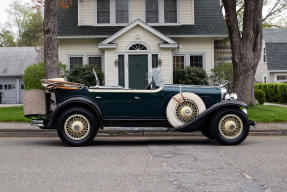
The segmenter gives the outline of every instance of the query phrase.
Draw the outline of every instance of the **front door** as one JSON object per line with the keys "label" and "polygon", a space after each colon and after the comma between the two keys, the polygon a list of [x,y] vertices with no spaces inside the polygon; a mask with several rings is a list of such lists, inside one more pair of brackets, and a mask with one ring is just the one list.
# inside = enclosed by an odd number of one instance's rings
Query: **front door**
{"label": "front door", "polygon": [[148,55],[129,55],[129,88],[132,89],[145,89],[148,83]]}

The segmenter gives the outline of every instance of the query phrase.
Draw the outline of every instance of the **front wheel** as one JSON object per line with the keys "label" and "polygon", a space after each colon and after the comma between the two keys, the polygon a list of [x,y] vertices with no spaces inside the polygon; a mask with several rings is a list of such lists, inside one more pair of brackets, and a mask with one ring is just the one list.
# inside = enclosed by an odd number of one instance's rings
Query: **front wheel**
{"label": "front wheel", "polygon": [[95,137],[97,133],[99,126],[95,116],[88,110],[84,108],[80,107],[73,107],[63,112],[59,119],[58,129],[57,129],[59,137],[67,144],[73,146],[82,146],[90,144]]}
{"label": "front wheel", "polygon": [[216,113],[211,122],[211,128],[210,132],[213,138],[217,140],[218,143],[225,145],[235,145],[239,144],[245,140],[249,133],[250,128],[249,121],[247,116],[242,110],[238,109],[225,109]]}

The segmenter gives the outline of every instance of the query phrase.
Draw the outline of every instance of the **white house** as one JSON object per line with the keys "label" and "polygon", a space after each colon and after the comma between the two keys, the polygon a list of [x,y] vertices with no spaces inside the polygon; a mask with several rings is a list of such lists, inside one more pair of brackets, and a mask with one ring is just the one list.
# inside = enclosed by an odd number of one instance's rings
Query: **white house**
{"label": "white house", "polygon": [[263,32],[263,42],[262,57],[258,65],[257,71],[256,74],[256,81],[258,82],[269,83],[287,83],[287,29],[265,29]]}
{"label": "white house", "polygon": [[58,8],[58,15],[59,60],[70,68],[78,65],[95,64],[101,67],[105,75],[105,85],[110,86],[116,86],[120,85],[126,88],[143,89],[151,80],[152,68],[158,68],[161,72],[166,84],[173,83],[173,72],[175,68],[183,68],[187,66],[203,67],[209,74],[214,66],[214,41],[223,39],[228,37],[227,31],[224,20],[218,0],[74,0],[72,5],[69,9]]}

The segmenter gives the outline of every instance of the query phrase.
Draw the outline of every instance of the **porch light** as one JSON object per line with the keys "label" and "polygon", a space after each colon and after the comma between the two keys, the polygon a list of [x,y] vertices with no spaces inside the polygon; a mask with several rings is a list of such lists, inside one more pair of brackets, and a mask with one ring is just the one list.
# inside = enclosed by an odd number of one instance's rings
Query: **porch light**
{"label": "porch light", "polygon": [[117,67],[118,63],[119,63],[117,59],[114,61],[115,66],[116,65]]}
{"label": "porch light", "polygon": [[158,65],[162,66],[160,65],[162,65],[162,61],[160,57],[158,60]]}

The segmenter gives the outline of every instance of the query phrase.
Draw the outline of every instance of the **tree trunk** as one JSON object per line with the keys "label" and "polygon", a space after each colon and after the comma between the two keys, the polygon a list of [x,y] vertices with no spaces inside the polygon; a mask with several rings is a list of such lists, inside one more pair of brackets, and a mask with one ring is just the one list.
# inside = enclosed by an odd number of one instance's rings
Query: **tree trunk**
{"label": "tree trunk", "polygon": [[57,78],[59,77],[58,56],[58,51],[57,30],[57,0],[46,0],[45,2],[44,15],[44,53],[45,73],[45,77],[46,79]]}
{"label": "tree trunk", "polygon": [[236,11],[236,4],[237,0],[223,0],[223,2],[226,14],[226,21],[229,33],[230,40],[231,44],[232,54],[232,59],[234,71],[232,90],[237,93],[239,99],[247,104],[251,104],[255,105],[254,88],[256,70],[261,57],[262,47],[262,14],[263,0],[244,0],[245,3],[244,6],[243,31],[242,34],[240,33]]}

